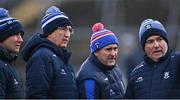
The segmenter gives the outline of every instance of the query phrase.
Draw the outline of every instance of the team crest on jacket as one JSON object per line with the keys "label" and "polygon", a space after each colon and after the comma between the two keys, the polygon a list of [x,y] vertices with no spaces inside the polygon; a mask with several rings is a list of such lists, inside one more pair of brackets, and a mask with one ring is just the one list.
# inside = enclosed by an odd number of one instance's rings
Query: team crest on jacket
{"label": "team crest on jacket", "polygon": [[64,69],[61,69],[60,73],[63,75],[66,75],[67,74]]}
{"label": "team crest on jacket", "polygon": [[115,94],[116,94],[113,89],[110,89],[110,96],[114,95]]}
{"label": "team crest on jacket", "polygon": [[142,82],[144,80],[142,76],[141,76],[136,79],[136,83]]}
{"label": "team crest on jacket", "polygon": [[103,80],[107,81],[109,79],[107,77]]}
{"label": "team crest on jacket", "polygon": [[14,77],[14,84],[17,85],[18,83],[18,82]]}
{"label": "team crest on jacket", "polygon": [[164,77],[162,78],[167,79],[171,76],[169,76],[169,72],[164,72]]}

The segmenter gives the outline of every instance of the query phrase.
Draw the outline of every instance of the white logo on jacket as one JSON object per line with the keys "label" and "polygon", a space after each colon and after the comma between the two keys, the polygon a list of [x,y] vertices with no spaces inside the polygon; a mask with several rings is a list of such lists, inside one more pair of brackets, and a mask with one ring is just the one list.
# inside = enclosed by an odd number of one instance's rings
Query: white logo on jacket
{"label": "white logo on jacket", "polygon": [[107,77],[103,80],[107,81],[109,79]]}
{"label": "white logo on jacket", "polygon": [[54,53],[53,56],[53,57],[57,57]]}
{"label": "white logo on jacket", "polygon": [[136,83],[142,82],[144,80],[142,76],[141,76],[136,79]]}
{"label": "white logo on jacket", "polygon": [[110,96],[114,95],[115,94],[116,94],[113,89],[110,89]]}
{"label": "white logo on jacket", "polygon": [[64,69],[61,69],[60,73],[63,75],[66,75],[67,74]]}
{"label": "white logo on jacket", "polygon": [[18,82],[14,77],[14,84],[17,85],[18,83]]}
{"label": "white logo on jacket", "polygon": [[164,77],[162,78],[167,79],[171,76],[169,76],[169,72],[164,72]]}

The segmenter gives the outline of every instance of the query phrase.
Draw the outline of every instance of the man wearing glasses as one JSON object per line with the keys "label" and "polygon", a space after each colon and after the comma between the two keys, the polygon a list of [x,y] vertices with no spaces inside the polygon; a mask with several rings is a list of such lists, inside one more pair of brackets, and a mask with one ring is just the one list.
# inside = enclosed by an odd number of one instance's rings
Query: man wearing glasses
{"label": "man wearing glasses", "polygon": [[70,37],[73,32],[72,28],[72,24],[68,17],[56,7],[52,5],[46,12],[46,14],[41,21],[43,34],[36,34],[31,38],[28,41],[25,45],[22,51],[22,55],[23,59],[27,62],[26,77],[26,83],[27,87],[26,94],[27,98],[59,98],[63,99],[72,98],[70,99],[78,98],[77,90],[74,72],[71,65],[68,63],[71,55],[71,53],[66,50]]}

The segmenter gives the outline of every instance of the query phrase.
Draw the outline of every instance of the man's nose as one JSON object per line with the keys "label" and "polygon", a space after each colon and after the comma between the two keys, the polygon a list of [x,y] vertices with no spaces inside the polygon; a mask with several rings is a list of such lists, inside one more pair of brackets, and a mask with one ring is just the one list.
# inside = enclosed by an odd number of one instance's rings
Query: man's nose
{"label": "man's nose", "polygon": [[18,40],[19,42],[23,42],[23,38],[22,38],[21,34],[18,34]]}
{"label": "man's nose", "polygon": [[159,42],[157,41],[154,42],[154,47],[159,47]]}

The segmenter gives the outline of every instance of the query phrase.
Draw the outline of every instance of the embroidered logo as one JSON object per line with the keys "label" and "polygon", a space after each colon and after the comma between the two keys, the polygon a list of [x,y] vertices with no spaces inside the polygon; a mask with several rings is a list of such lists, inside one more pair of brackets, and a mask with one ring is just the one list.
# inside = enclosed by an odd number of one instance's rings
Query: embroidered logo
{"label": "embroidered logo", "polygon": [[7,66],[7,64],[4,65]]}
{"label": "embroidered logo", "polygon": [[110,96],[114,95],[115,93],[113,89],[110,89]]}
{"label": "embroidered logo", "polygon": [[139,77],[136,79],[136,83],[142,82],[144,80],[143,77],[139,76],[141,77]]}
{"label": "embroidered logo", "polygon": [[99,43],[95,43],[96,48],[99,48]]}
{"label": "embroidered logo", "polygon": [[171,58],[174,58],[176,56],[172,55]]}
{"label": "embroidered logo", "polygon": [[13,23],[12,19],[11,21],[10,19],[8,22],[7,20],[7,24],[9,24]]}
{"label": "embroidered logo", "polygon": [[169,72],[165,72],[164,75],[165,76],[162,78],[167,79],[171,76],[169,76]]}
{"label": "embroidered logo", "polygon": [[53,56],[53,57],[57,57],[54,53]]}
{"label": "embroidered logo", "polygon": [[66,75],[67,74],[64,69],[61,69],[60,73],[63,75]]}
{"label": "embroidered logo", "polygon": [[107,77],[103,80],[107,81],[109,79]]}
{"label": "embroidered logo", "polygon": [[147,29],[151,28],[151,24],[147,24],[145,27],[145,29]]}
{"label": "embroidered logo", "polygon": [[17,85],[18,83],[18,82],[14,77],[14,84]]}

